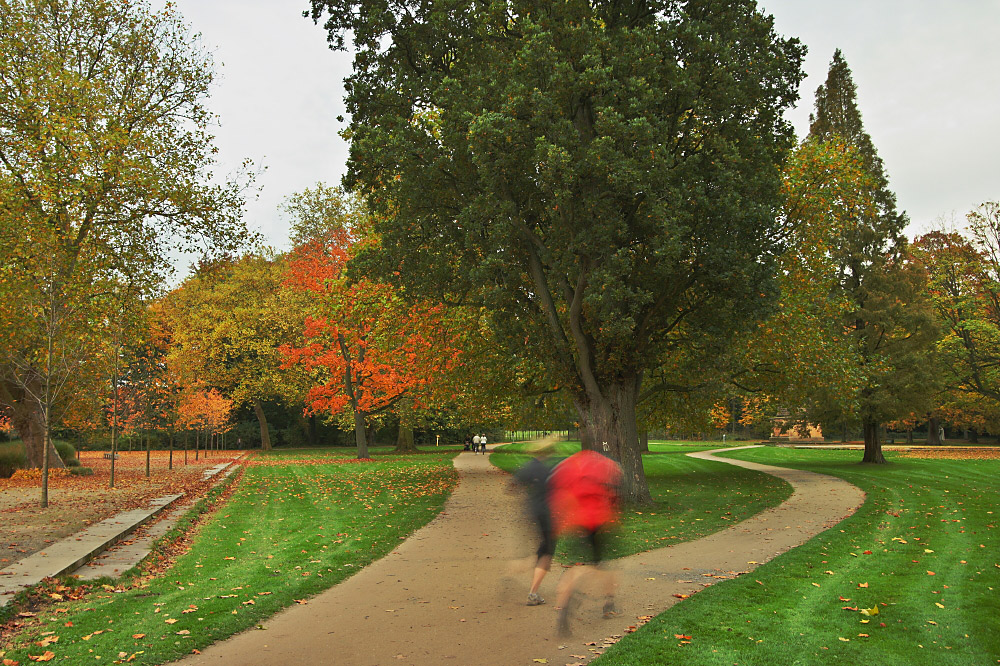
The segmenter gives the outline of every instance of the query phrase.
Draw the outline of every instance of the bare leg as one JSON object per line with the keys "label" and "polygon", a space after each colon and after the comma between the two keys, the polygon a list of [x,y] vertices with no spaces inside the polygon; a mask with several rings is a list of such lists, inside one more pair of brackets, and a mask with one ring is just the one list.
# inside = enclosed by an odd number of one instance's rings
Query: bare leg
{"label": "bare leg", "polygon": [[552,556],[546,555],[538,556],[538,559],[534,569],[532,582],[528,594],[537,593],[538,590],[542,581],[550,569],[552,558]]}

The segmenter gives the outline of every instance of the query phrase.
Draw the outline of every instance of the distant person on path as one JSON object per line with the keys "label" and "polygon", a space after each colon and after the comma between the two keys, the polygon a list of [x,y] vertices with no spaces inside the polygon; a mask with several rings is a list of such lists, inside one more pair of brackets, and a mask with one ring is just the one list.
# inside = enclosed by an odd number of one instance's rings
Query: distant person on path
{"label": "distant person on path", "polygon": [[484,434],[480,436],[480,452],[485,455],[486,449],[487,439],[485,435],[486,434]]}
{"label": "distant person on path", "polygon": [[472,441],[468,435],[466,435],[464,442],[464,446],[463,450],[468,452],[471,448]]}
{"label": "distant person on path", "polygon": [[569,606],[581,576],[592,575],[602,578],[605,600],[603,611],[606,618],[614,617],[618,612],[615,604],[616,576],[602,566],[611,527],[617,520],[620,512],[619,499],[622,474],[620,466],[609,458],[595,451],[583,450],[566,459],[554,468],[549,481],[549,496],[557,537],[569,533],[578,534],[590,552],[590,565],[573,567],[564,574],[557,587],[558,633],[562,636],[569,636]]}
{"label": "distant person on path", "polygon": [[474,453],[479,451],[478,450],[480,441],[480,439],[479,435],[475,435],[472,440],[473,444],[473,446],[472,450]]}
{"label": "distant person on path", "polygon": [[553,465],[551,455],[554,449],[555,437],[547,437],[529,445],[527,449],[534,456],[514,473],[513,482],[525,489],[526,493],[528,514],[535,523],[539,531],[540,542],[537,550],[532,579],[527,598],[527,606],[544,605],[545,601],[537,592],[544,578],[550,569],[556,545],[549,502],[548,484]]}

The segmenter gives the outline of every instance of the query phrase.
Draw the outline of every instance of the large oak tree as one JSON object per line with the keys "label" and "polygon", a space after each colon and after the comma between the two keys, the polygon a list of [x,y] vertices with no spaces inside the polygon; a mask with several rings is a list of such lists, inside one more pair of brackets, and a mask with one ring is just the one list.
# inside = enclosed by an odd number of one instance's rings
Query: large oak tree
{"label": "large oak tree", "polygon": [[627,498],[644,502],[649,496],[638,450],[635,417],[636,397],[648,365],[699,336],[724,341],[741,322],[757,317],[770,297],[773,259],[780,249],[775,233],[780,164],[794,137],[781,113],[796,99],[803,49],[796,40],[780,38],[754,2],[712,0],[629,2],[572,0],[568,2],[312,0],[312,18],[325,21],[332,47],[344,50],[353,39],[354,74],[346,81],[352,151],[346,184],[370,192],[374,208],[398,207],[379,224],[389,271],[396,271],[407,287],[456,299],[472,294],[492,311],[496,330],[514,347],[538,349],[561,385],[568,387],[590,441],[624,465]]}

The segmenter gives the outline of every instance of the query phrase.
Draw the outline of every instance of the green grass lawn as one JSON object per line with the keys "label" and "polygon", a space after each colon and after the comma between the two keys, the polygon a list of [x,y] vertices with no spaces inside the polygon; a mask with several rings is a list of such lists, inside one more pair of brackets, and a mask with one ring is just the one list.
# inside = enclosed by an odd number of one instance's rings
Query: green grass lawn
{"label": "green grass lawn", "polygon": [[[692,540],[718,531],[784,501],[791,493],[791,486],[776,477],[726,464],[687,457],[687,453],[720,447],[716,445],[658,442],[650,444],[650,454],[643,456],[644,467],[655,507],[625,508],[616,537],[608,549],[610,557],[621,557],[679,542]],[[518,443],[502,447],[491,455],[491,462],[507,471],[514,471],[529,458],[523,451],[526,445]],[[564,562],[578,560],[571,540],[561,542],[557,551],[557,560]],[[579,450],[579,442],[560,442],[557,456],[563,457]]]}
{"label": "green grass lawn", "polygon": [[[37,625],[12,637],[3,657],[28,664],[28,656],[53,651],[57,661],[75,664],[108,663],[134,656],[133,664],[157,664],[173,660],[220,639],[260,623],[279,610],[326,589],[388,553],[400,540],[435,517],[457,479],[451,461],[455,451],[399,456],[379,454],[375,462],[353,462],[350,449],[331,451],[283,451],[251,460],[231,499],[200,529],[190,548],[165,575],[142,582],[128,577],[115,586],[100,588],[79,601],[56,603],[39,612]],[[37,646],[48,634],[59,641],[44,647]]]}
{"label": "green grass lawn", "polygon": [[[765,448],[730,454],[734,457],[775,465],[807,469],[844,478],[868,492],[867,502],[855,515],[798,548],[737,579],[719,583],[678,604],[621,641],[595,662],[599,666],[646,664],[683,664],[687,666],[864,665],[893,666],[994,664],[1000,662],[1000,540],[996,526],[997,499],[1000,495],[1000,460],[919,460],[886,453],[892,465],[859,465],[860,451],[817,451]],[[879,608],[879,615],[865,617],[859,609]]]}

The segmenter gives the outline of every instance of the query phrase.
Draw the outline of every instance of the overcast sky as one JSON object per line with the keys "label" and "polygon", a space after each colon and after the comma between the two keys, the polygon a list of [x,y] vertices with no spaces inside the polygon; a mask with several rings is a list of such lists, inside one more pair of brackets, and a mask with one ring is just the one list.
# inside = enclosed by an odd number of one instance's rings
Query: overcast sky
{"label": "overcast sky", "polygon": [[[779,34],[797,37],[809,47],[799,105],[789,116],[801,138],[806,133],[816,87],[824,81],[834,49],[840,47],[853,73],[864,123],[884,161],[899,204],[911,216],[910,234],[924,232],[941,220],[962,222],[966,213],[982,201],[1000,199],[1000,43],[995,34],[1000,22],[1000,0],[954,0],[948,3],[929,0],[761,0],[764,10],[774,15]],[[351,55],[328,50],[323,29],[300,15],[309,5],[303,0],[176,0],[175,5],[214,55],[219,75],[210,106],[221,118],[217,134],[221,172],[234,171],[246,157],[267,168],[257,181],[262,190],[247,206],[246,221],[278,249],[287,249],[288,224],[277,208],[285,197],[321,181],[336,185],[343,174],[348,146],[337,134],[343,127],[336,117],[344,113],[342,80],[351,70]]]}

